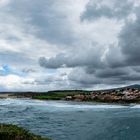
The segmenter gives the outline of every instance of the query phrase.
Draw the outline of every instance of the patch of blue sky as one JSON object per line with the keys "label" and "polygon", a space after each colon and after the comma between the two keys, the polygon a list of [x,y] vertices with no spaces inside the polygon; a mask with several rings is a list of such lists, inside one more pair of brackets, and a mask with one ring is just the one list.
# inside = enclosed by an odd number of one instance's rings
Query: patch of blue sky
{"label": "patch of blue sky", "polygon": [[8,65],[3,65],[0,69],[0,75],[2,76],[6,76],[11,74],[16,75],[23,77],[27,75],[25,73],[18,70],[12,68]]}

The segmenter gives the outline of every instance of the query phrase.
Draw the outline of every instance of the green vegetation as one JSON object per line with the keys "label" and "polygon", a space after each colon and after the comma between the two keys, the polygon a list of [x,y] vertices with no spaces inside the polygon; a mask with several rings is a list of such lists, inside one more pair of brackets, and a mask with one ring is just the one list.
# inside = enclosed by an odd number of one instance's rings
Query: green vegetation
{"label": "green vegetation", "polygon": [[[92,91],[80,90],[54,90],[56,91],[41,92],[22,92],[10,93],[9,97],[25,98],[39,99],[44,100],[60,100],[64,98],[69,95],[72,96],[70,95],[83,94],[87,94],[91,92]],[[8,92],[7,94],[9,94]]]}
{"label": "green vegetation", "polygon": [[53,93],[49,93],[45,95],[33,96],[33,99],[39,99],[44,100],[42,99],[47,100],[59,100],[65,97],[66,95],[62,93],[63,94]]}
{"label": "green vegetation", "polygon": [[5,124],[0,124],[0,140],[51,140],[47,138],[42,138],[41,136],[35,135],[22,128],[15,125]]}
{"label": "green vegetation", "polygon": [[78,94],[85,94],[90,92],[88,91],[74,90],[66,90],[62,91],[50,91],[44,94],[45,93],[43,93],[39,95],[32,96],[33,99],[48,100],[60,100],[66,97],[67,96],[72,96]]}

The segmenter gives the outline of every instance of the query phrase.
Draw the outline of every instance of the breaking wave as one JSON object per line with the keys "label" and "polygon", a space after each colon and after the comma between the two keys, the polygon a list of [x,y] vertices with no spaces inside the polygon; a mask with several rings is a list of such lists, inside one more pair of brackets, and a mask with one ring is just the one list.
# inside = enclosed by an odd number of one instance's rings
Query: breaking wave
{"label": "breaking wave", "polygon": [[111,104],[95,103],[90,103],[80,102],[76,102],[60,101],[43,101],[39,100],[23,99],[13,99],[7,98],[9,99],[1,99],[0,102],[0,106],[27,106],[42,107],[42,106],[47,108],[66,109],[107,109],[124,108],[129,108],[127,107],[134,108],[140,108],[140,105],[132,105],[128,106],[122,105]]}

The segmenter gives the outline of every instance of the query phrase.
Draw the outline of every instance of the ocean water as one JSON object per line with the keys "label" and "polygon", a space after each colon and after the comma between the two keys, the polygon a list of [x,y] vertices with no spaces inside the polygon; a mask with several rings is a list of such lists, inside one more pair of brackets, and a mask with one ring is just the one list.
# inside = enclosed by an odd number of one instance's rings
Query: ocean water
{"label": "ocean water", "polygon": [[43,136],[47,136],[55,140],[140,140],[140,105],[130,104],[132,105],[120,105],[93,103],[68,102],[62,101],[44,101],[25,99],[0,99],[0,123],[7,123],[18,124],[18,125],[28,129],[32,132]]}

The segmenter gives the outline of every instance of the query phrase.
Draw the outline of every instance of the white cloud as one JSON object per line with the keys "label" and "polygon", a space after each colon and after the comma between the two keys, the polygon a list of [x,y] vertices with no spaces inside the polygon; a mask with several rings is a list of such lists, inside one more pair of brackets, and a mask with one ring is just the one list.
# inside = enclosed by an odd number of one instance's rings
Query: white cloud
{"label": "white cloud", "polygon": [[0,0],[0,7],[5,6],[11,1],[9,0]]}
{"label": "white cloud", "polygon": [[19,89],[19,91],[22,87],[23,91],[25,87],[26,88],[24,84],[25,82],[29,82],[30,83],[34,81],[34,80],[30,78],[26,78],[20,77],[16,75],[8,75],[6,76],[0,76],[0,86],[2,86],[8,89],[8,90],[12,90]]}

